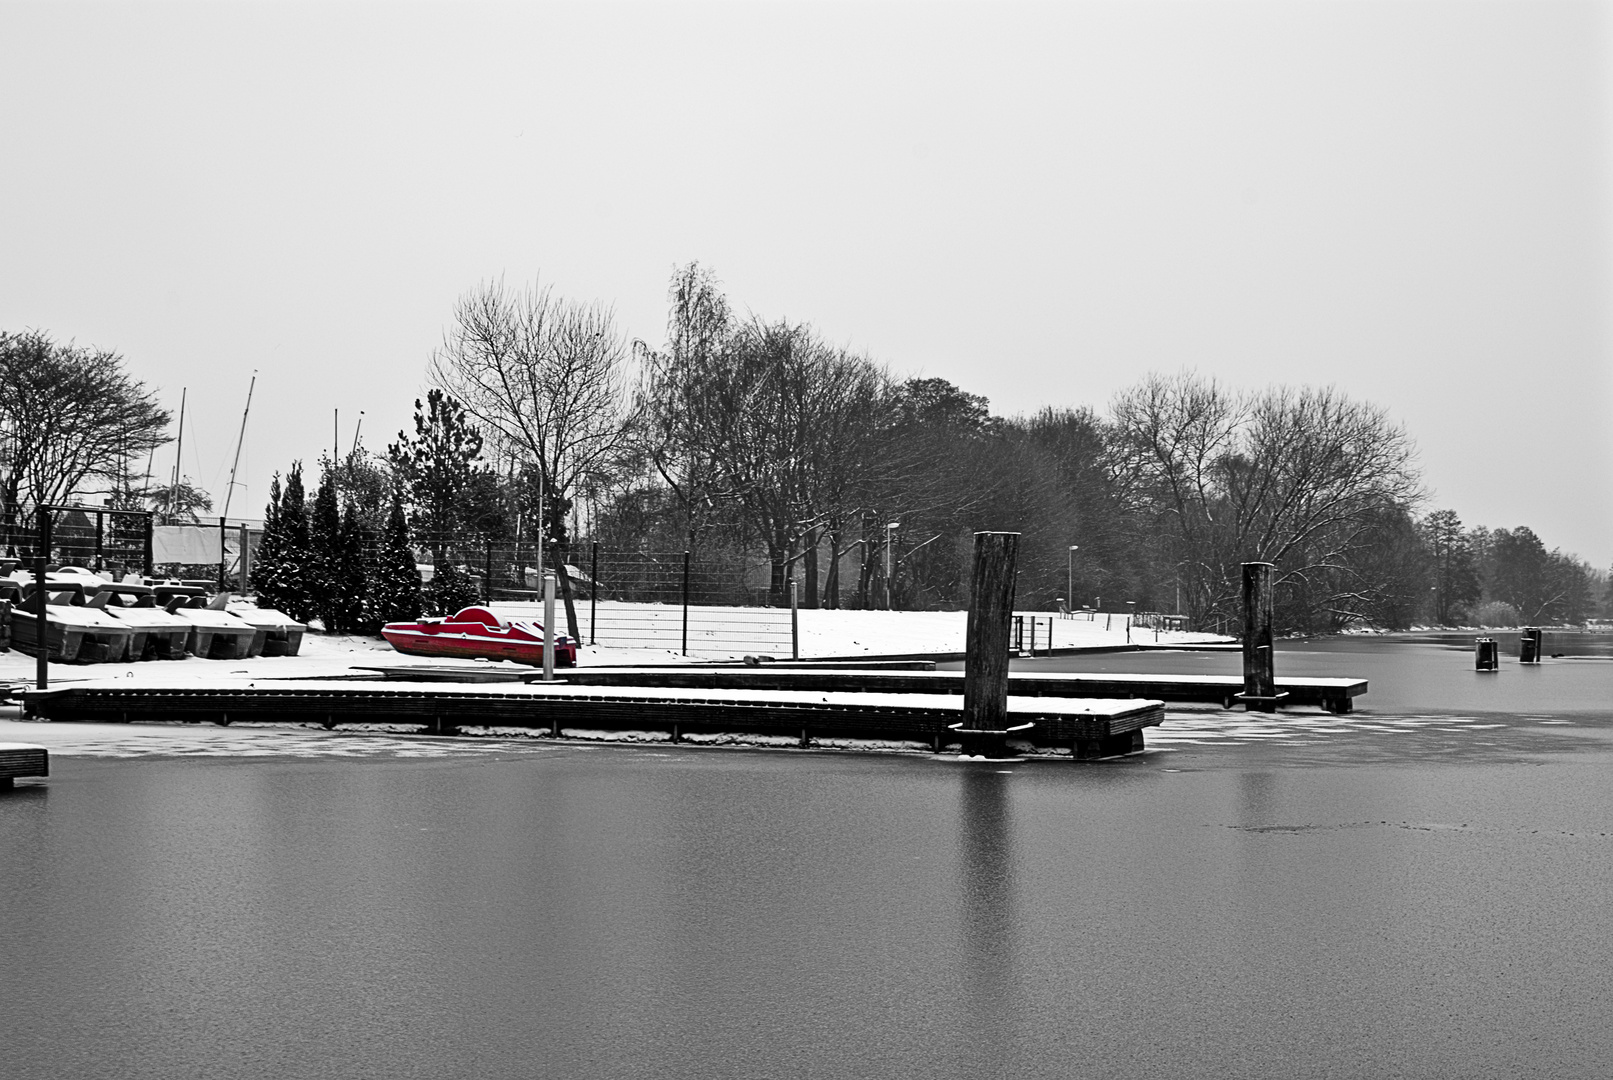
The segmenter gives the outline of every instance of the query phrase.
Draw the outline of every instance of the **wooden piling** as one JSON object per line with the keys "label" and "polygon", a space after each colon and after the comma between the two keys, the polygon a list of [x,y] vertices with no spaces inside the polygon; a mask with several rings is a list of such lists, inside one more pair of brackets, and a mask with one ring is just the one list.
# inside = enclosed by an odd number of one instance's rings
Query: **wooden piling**
{"label": "wooden piling", "polygon": [[1019,532],[976,532],[975,537],[970,605],[967,618],[963,722],[960,729],[965,754],[985,756],[1006,756],[1006,744],[1010,630],[1013,612]]}
{"label": "wooden piling", "polygon": [[1534,665],[1540,664],[1543,653],[1543,631],[1535,627],[1524,627],[1520,635],[1520,663]]}
{"label": "wooden piling", "polygon": [[1499,672],[1499,649],[1498,644],[1494,639],[1482,637],[1475,640],[1475,669],[1480,672]]}
{"label": "wooden piling", "polygon": [[1274,605],[1272,581],[1273,564],[1266,562],[1242,563],[1242,596],[1244,611],[1243,657],[1244,690],[1240,697],[1247,711],[1273,712],[1283,695],[1277,694],[1275,682],[1273,636],[1272,628]]}

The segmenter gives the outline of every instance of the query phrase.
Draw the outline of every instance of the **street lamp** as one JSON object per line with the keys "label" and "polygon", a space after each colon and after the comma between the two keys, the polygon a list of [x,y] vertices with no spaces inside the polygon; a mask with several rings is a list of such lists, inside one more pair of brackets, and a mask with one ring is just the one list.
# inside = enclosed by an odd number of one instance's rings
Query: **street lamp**
{"label": "street lamp", "polygon": [[888,522],[885,527],[887,535],[885,550],[885,576],[886,610],[891,610],[892,602],[892,532],[900,527],[900,522]]}
{"label": "street lamp", "polygon": [[1079,545],[1069,545],[1067,555],[1067,608],[1073,608],[1073,554],[1079,549]]}

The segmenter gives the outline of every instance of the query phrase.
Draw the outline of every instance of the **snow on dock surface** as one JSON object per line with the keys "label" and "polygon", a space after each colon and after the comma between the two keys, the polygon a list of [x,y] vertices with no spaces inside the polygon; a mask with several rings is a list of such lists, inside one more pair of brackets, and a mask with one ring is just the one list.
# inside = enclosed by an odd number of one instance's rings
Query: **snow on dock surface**
{"label": "snow on dock surface", "polygon": [[[50,664],[52,686],[80,685],[112,679],[123,680],[119,685],[231,685],[258,679],[366,677],[359,669],[376,664],[442,666],[442,659],[400,655],[383,639],[309,632],[298,656],[216,661],[194,658],[124,664]],[[799,611],[801,658],[872,656],[961,652],[965,646],[966,612],[819,611]],[[579,668],[696,662],[760,655],[788,658],[788,610],[740,608],[750,617],[761,611],[784,627],[783,643],[771,629],[754,641],[735,640],[731,649],[701,652],[681,655],[679,635],[681,608],[671,605],[616,605],[650,612],[664,623],[664,647],[621,647],[611,645],[601,603],[601,644],[579,646]],[[1102,615],[1095,620],[1052,618],[1054,648],[1125,646],[1125,616],[1114,615],[1107,629]],[[32,684],[35,668],[35,657],[14,650],[0,654],[0,684]],[[1161,633],[1160,643],[1184,644],[1224,640],[1211,634]],[[495,604],[495,610],[513,617],[531,617],[533,605]],[[1048,613],[1029,613],[1039,618],[1038,649],[1044,648]],[[1133,629],[1133,642],[1153,644],[1154,631]],[[579,619],[586,628],[586,604],[579,605]],[[515,671],[531,671],[526,665],[503,664]]]}

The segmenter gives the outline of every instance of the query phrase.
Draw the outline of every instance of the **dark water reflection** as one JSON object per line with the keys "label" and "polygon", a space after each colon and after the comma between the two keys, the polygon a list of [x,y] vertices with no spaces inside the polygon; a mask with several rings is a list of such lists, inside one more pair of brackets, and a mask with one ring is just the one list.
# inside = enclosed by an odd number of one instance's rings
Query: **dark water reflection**
{"label": "dark water reflection", "polygon": [[[1357,743],[1186,747],[1101,765],[656,748],[608,749],[520,744],[449,759],[58,759],[50,782],[0,796],[0,1066],[5,1077],[877,1077],[1344,1077],[1597,1076],[1613,1074],[1613,917],[1613,752],[1604,738],[1613,723],[1583,711],[1570,726],[1587,737],[1553,754],[1363,755]],[[1417,660],[1398,676],[1393,649],[1367,642],[1336,650],[1286,649],[1281,663],[1358,668],[1394,701],[1438,698],[1411,676],[1460,683],[1462,654],[1429,643],[1399,646]],[[1562,665],[1524,674],[1513,664],[1489,690],[1578,678]]]}

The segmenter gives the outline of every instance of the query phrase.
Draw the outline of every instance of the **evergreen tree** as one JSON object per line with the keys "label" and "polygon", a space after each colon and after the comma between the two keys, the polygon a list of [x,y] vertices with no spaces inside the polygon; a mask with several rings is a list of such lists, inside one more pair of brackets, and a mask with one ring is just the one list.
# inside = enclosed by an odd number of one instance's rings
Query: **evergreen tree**
{"label": "evergreen tree", "polygon": [[481,603],[481,597],[474,581],[469,574],[448,562],[435,564],[432,580],[423,589],[423,604],[428,614],[450,616],[465,607]]}
{"label": "evergreen tree", "polygon": [[306,576],[307,600],[312,616],[320,619],[328,633],[338,632],[341,627],[342,600],[344,571],[341,544],[341,522],[332,470],[325,468],[315,498],[310,522]]}
{"label": "evergreen tree", "polygon": [[366,618],[372,625],[379,626],[389,622],[417,620],[422,612],[421,579],[409,541],[408,528],[400,491],[395,488],[384,534],[370,565],[370,584]]}
{"label": "evergreen tree", "polygon": [[339,628],[344,632],[373,633],[378,629],[368,613],[370,590],[370,572],[373,559],[374,537],[353,500],[348,499],[343,513],[338,540],[339,561],[336,567],[335,590],[336,617]]}
{"label": "evergreen tree", "polygon": [[258,606],[281,610],[298,619],[305,620],[311,617],[307,588],[308,530],[301,463],[295,461],[288,472],[283,491],[277,474],[272,482],[264,532],[252,569],[251,582],[258,594]]}

